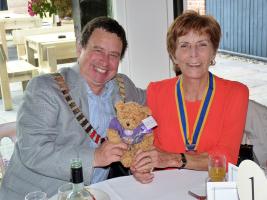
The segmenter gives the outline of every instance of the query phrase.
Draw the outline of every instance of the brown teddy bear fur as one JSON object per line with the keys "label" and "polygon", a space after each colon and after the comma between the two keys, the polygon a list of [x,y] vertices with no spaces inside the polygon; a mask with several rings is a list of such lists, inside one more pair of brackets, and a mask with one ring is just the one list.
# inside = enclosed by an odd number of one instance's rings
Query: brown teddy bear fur
{"label": "brown teddy bear fur", "polygon": [[[117,111],[117,118],[118,120],[121,124],[124,129],[130,130],[134,130],[137,126],[141,124],[143,119],[144,119],[151,115],[151,112],[149,108],[145,106],[140,105],[134,102],[129,102],[125,103],[121,102],[118,102],[115,106],[115,107]],[[140,149],[144,151],[151,149],[152,147],[153,142],[154,138],[153,133],[150,133],[145,135],[143,139],[140,143],[134,144],[129,145],[129,147],[127,151],[125,151],[121,159],[121,161],[124,167],[130,167],[133,161],[133,159],[137,151]],[[117,130],[111,129],[109,128],[107,131],[107,136],[109,141],[113,143],[120,143],[122,140],[119,135]]]}

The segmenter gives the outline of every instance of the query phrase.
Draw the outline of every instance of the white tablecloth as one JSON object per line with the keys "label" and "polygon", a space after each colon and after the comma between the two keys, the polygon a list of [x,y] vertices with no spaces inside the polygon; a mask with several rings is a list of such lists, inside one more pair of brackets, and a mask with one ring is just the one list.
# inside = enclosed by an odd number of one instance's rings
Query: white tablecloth
{"label": "white tablecloth", "polygon": [[[205,192],[205,181],[208,175],[207,172],[188,170],[183,169],[181,170],[173,169],[175,170],[166,170],[154,172],[155,173],[155,177],[152,183],[146,184],[142,184],[136,181],[133,176],[128,176],[111,179],[91,185],[90,187],[95,188],[101,190],[105,192],[109,195],[111,200],[146,200],[150,199],[157,200],[197,200],[189,195],[188,194],[188,190],[193,190],[197,191],[204,190]],[[50,199],[53,200],[57,198],[55,197]]]}

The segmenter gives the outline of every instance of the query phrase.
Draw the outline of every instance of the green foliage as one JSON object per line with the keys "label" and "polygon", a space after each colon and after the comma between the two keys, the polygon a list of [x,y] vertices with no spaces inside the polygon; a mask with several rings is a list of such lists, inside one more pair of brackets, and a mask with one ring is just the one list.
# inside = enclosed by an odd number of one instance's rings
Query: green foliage
{"label": "green foliage", "polygon": [[47,17],[47,12],[50,17],[54,14],[58,14],[61,18],[66,17],[66,16],[71,17],[72,9],[72,5],[71,0],[31,0],[29,1],[28,2],[28,11],[31,16],[35,15],[39,15],[41,18],[46,17]]}
{"label": "green foliage", "polygon": [[57,9],[58,13],[58,14],[61,18],[68,17],[72,17],[72,4],[71,0],[51,0]]}

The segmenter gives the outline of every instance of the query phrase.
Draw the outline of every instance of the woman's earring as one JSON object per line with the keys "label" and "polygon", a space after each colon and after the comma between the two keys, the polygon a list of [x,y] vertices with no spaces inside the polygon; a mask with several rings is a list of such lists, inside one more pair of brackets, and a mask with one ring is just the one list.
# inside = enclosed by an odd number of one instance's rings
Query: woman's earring
{"label": "woman's earring", "polygon": [[179,64],[175,64],[173,67],[173,69],[175,73],[176,76],[178,76],[182,74],[182,73],[178,65]]}
{"label": "woman's earring", "polygon": [[214,66],[216,63],[215,59],[213,59],[212,61],[211,59],[210,65]]}

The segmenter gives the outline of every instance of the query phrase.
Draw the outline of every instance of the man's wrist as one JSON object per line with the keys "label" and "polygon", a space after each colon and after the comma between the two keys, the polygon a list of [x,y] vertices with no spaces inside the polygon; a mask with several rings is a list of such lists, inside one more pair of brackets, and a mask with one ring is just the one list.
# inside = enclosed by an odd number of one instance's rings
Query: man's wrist
{"label": "man's wrist", "polygon": [[187,163],[187,160],[184,153],[180,153],[181,158],[179,164],[181,165],[177,168],[180,169],[186,168],[185,167]]}

